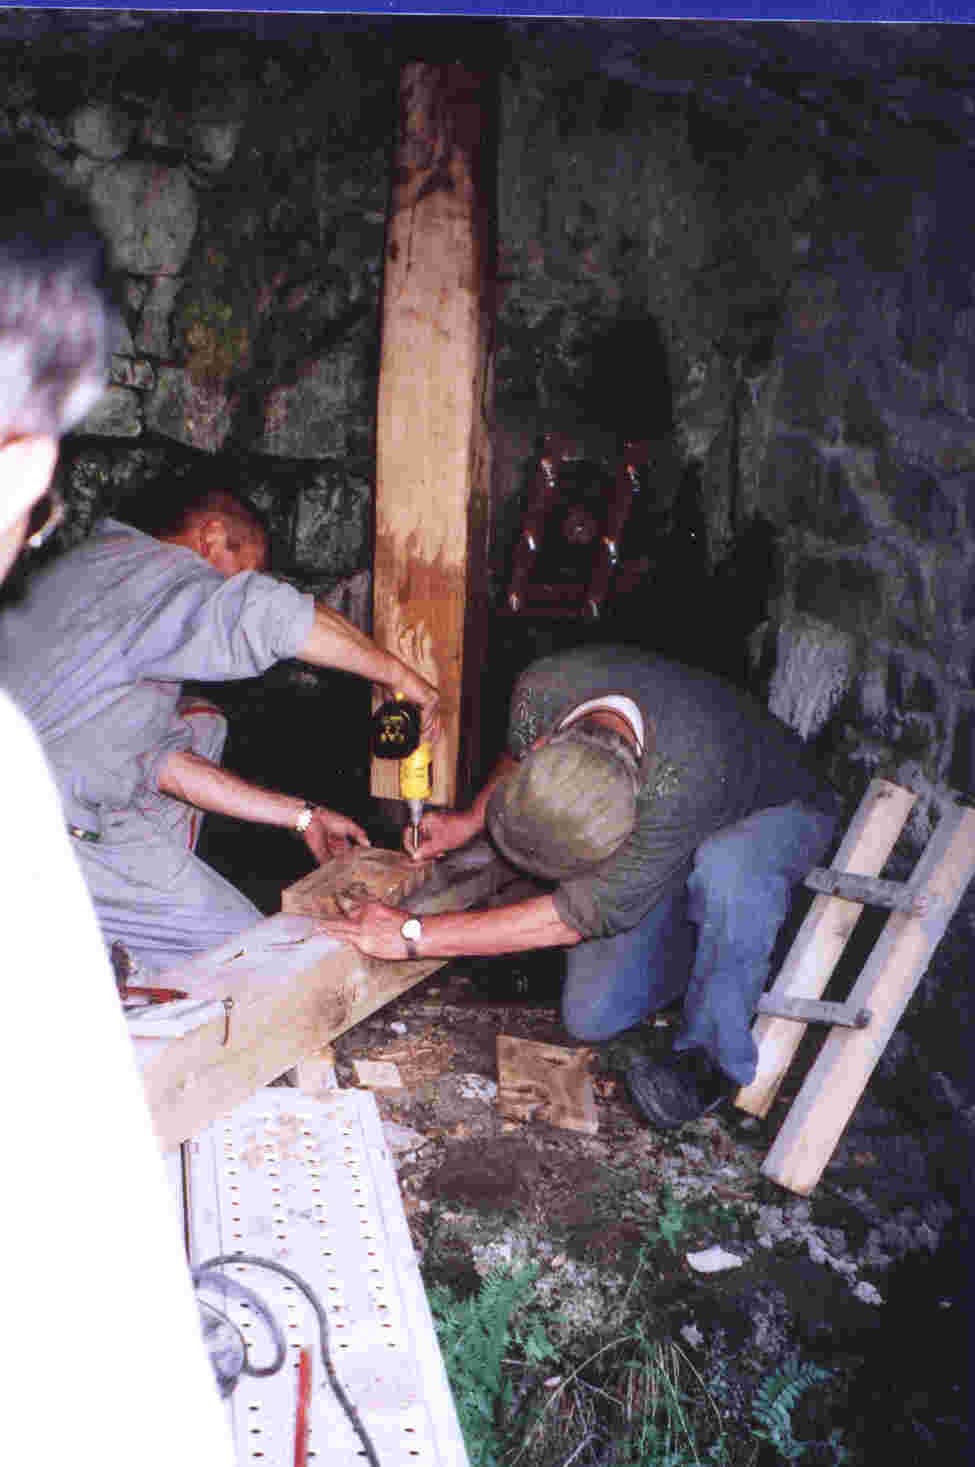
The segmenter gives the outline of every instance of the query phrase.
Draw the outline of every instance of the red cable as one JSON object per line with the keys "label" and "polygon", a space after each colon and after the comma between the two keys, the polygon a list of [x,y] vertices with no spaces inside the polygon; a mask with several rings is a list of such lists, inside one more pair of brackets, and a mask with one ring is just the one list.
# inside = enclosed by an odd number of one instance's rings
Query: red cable
{"label": "red cable", "polygon": [[294,1455],[294,1467],[306,1467],[308,1438],[308,1414],[311,1391],[311,1352],[307,1346],[303,1346],[299,1355]]}

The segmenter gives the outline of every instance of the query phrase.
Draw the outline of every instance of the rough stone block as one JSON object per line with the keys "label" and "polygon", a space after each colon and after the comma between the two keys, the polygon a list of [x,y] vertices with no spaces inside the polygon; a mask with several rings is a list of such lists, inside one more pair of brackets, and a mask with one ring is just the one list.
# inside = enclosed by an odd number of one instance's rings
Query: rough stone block
{"label": "rough stone block", "polygon": [[885,599],[883,584],[878,570],[862,561],[847,558],[830,561],[809,557],[799,562],[794,571],[794,604],[798,612],[836,626],[856,636],[873,637],[882,619]]}
{"label": "rough stone block", "polygon": [[794,282],[788,303],[792,328],[802,336],[821,331],[832,322],[840,305],[840,290],[838,281],[830,275],[804,274]]}
{"label": "rough stone block", "polygon": [[226,383],[220,379],[194,381],[189,373],[175,368],[164,368],[159,371],[156,386],[146,403],[145,414],[147,427],[179,442],[210,452],[218,450],[223,444],[232,425],[233,405],[228,397]]}
{"label": "rough stone block", "polygon": [[866,542],[869,535],[862,508],[850,485],[842,462],[832,455],[824,456],[814,442],[803,434],[778,437],[770,445],[763,465],[759,491],[759,507],[776,524],[806,526],[818,536],[845,545],[858,545]]}
{"label": "rough stone block", "polygon": [[346,576],[356,571],[367,558],[372,495],[369,481],[348,474],[344,469],[323,466],[315,474],[312,482],[300,492],[296,506],[293,532],[294,556],[298,566],[314,572],[314,568],[327,567],[330,576]]}
{"label": "rough stone block", "polygon": [[118,354],[111,357],[110,376],[111,383],[116,386],[131,388],[141,391],[151,391],[155,384],[156,376],[152,364],[144,360]]}
{"label": "rough stone block", "polygon": [[213,172],[221,171],[229,165],[234,156],[243,124],[238,118],[224,121],[202,120],[194,125],[191,138],[195,162]]}
{"label": "rough stone block", "polygon": [[794,428],[803,428],[828,440],[830,435],[830,420],[842,416],[847,387],[845,370],[818,350],[791,350],[786,353],[780,389],[775,406],[776,415],[784,425]]}
{"label": "rough stone block", "polygon": [[936,476],[920,468],[909,466],[894,478],[891,487],[891,501],[893,509],[902,523],[921,535],[938,540],[952,540],[961,530],[959,508],[952,492],[947,490]]}
{"label": "rough stone block", "polygon": [[109,386],[78,428],[77,432],[97,436],[132,438],[139,436],[143,430],[140,394],[128,388],[119,386]]}
{"label": "rough stone block", "polygon": [[129,118],[110,105],[102,103],[93,103],[78,109],[69,120],[69,130],[74,141],[81,150],[92,158],[107,161],[117,159],[125,152],[135,126]]}
{"label": "rough stone block", "polygon": [[180,169],[134,161],[109,163],[94,176],[91,191],[91,202],[112,245],[118,266],[139,275],[177,274],[186,260],[196,231],[198,214],[196,197],[187,175]]}
{"label": "rough stone block", "polygon": [[139,350],[150,355],[163,357],[169,354],[171,347],[171,320],[174,306],[183,282],[179,277],[164,276],[152,283],[145,301],[136,334],[136,345]]}
{"label": "rough stone block", "polygon": [[263,436],[258,446],[260,451],[277,456],[297,458],[327,458],[343,456],[347,450],[345,427],[350,410],[350,379],[354,381],[345,353],[337,353],[309,364],[297,382],[274,388],[266,398]]}

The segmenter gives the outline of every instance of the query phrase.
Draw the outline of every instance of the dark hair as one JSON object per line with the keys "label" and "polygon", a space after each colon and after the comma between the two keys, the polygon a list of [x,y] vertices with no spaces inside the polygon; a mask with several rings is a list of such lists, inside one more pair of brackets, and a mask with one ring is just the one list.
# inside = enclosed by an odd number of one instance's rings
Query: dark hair
{"label": "dark hair", "polygon": [[43,433],[60,437],[88,412],[103,391],[115,322],[106,246],[84,202],[21,150],[2,149],[0,159],[0,436]]}

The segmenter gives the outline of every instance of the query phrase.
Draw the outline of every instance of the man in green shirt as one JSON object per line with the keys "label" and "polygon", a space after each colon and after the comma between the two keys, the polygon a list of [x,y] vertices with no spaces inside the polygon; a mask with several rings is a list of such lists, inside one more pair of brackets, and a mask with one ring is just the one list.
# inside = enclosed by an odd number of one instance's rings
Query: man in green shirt
{"label": "man in green shirt", "polygon": [[741,691],[712,676],[632,647],[583,647],[538,660],[523,673],[512,696],[507,753],[468,811],[427,813],[419,858],[437,857],[485,831],[507,862],[544,882],[536,895],[500,908],[407,920],[409,915],[373,902],[327,929],[376,956],[497,954],[553,946],[568,949],[562,1018],[573,1036],[592,1041],[607,1039],[682,998],[684,1019],[671,1055],[656,1063],[639,1056],[627,1072],[632,1095],[651,1123],[669,1129],[705,1113],[755,1077],[756,1054],[751,1023],[793,887],[823,857],[835,830],[839,801],[809,764],[799,738]]}

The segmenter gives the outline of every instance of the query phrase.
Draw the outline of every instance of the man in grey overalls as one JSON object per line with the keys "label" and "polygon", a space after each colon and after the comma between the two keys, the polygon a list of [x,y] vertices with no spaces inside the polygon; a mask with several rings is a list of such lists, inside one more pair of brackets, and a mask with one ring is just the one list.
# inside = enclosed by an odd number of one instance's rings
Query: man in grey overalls
{"label": "man in grey overalls", "polygon": [[264,573],[268,541],[258,517],[226,489],[193,486],[151,536],[109,517],[98,524],[90,537],[31,576],[23,599],[0,614],[0,678],[36,727],[58,781],[65,815],[107,943],[120,943],[145,972],[157,973],[244,930],[262,916],[252,903],[194,854],[197,812],[210,811],[297,831],[319,862],[369,839],[357,824],[342,814],[246,781],[218,764],[226,728],[213,706],[182,699],[182,680],[216,681],[253,677],[289,657],[354,673],[402,693],[422,708],[425,736],[438,736],[438,693],[427,681],[323,603]]}

